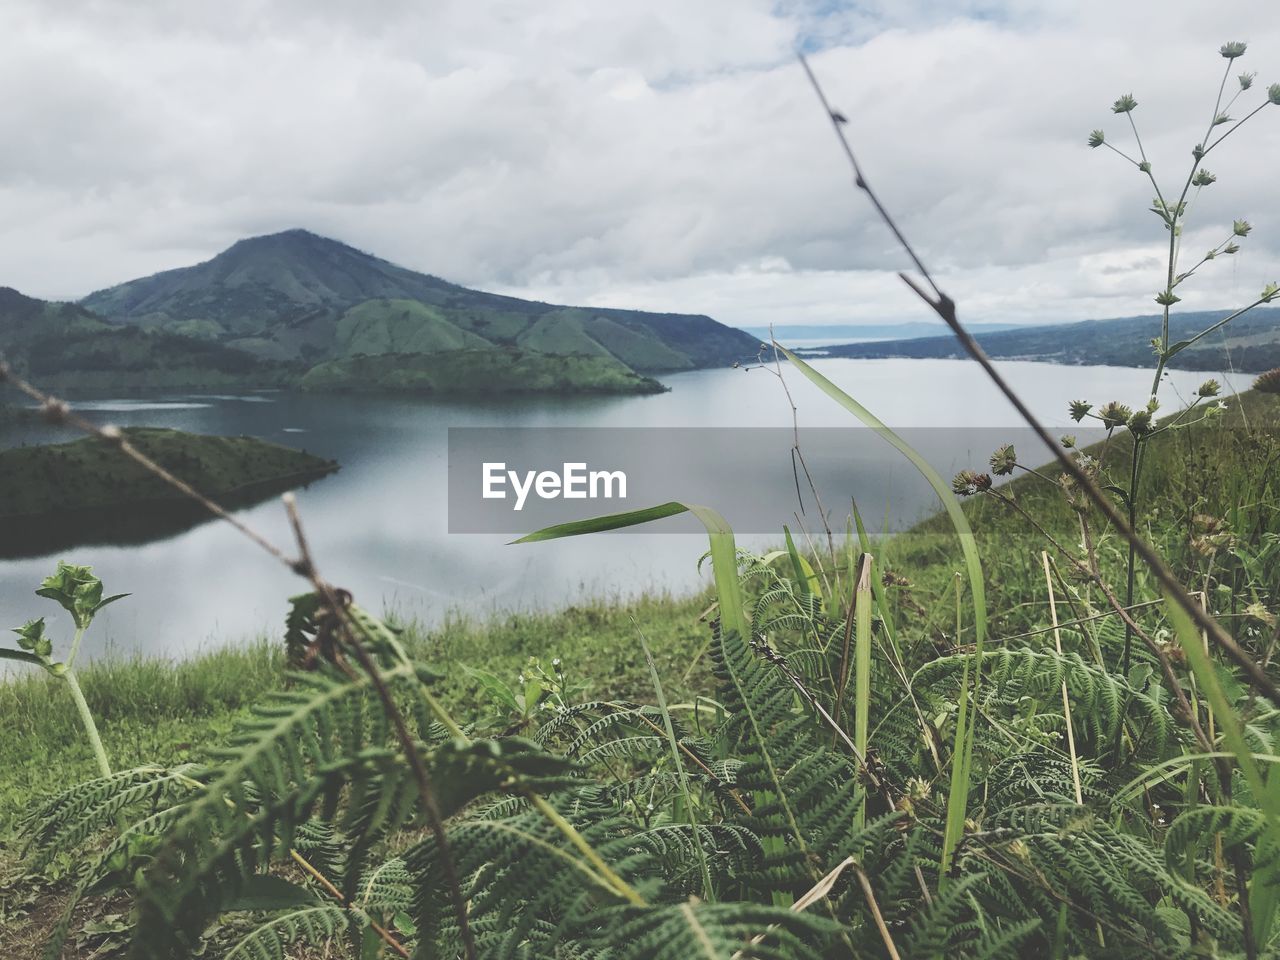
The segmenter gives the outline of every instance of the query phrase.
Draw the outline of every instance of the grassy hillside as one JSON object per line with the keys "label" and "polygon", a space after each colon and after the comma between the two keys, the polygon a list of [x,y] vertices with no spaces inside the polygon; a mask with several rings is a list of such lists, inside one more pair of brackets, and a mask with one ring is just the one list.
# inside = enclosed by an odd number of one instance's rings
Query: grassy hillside
{"label": "grassy hillside", "polygon": [[637,371],[658,372],[728,364],[755,355],[756,339],[706,317],[613,309],[569,308],[476,291],[404,268],[301,229],[241,241],[207,262],[142,278],[91,294],[82,304],[118,323],[211,335],[239,349],[268,358],[297,357],[313,363],[357,353],[430,353],[443,336],[447,349],[515,345],[551,353],[611,356]]}
{"label": "grassy hillside", "polygon": [[176,386],[203,387],[228,384],[279,385],[288,381],[290,374],[286,365],[266,362],[213,340],[206,325],[180,324],[172,330],[146,330],[113,326],[78,304],[48,302],[26,296],[9,288],[0,288],[0,352],[19,374],[38,380],[44,387],[62,389],[67,387],[123,389]]}
{"label": "grassy hillside", "polygon": [[550,354],[507,348],[457,350],[428,354],[417,353],[351,357],[321,363],[309,371],[299,382],[303,390],[330,392],[398,392],[448,396],[519,394],[528,393],[573,394],[590,393],[613,394],[640,394],[660,392],[665,388],[653,379],[639,375],[611,357]]}
{"label": "grassy hillside", "polygon": [[[1104,364],[1124,366],[1150,366],[1155,359],[1149,341],[1162,333],[1160,316],[1142,316],[1009,330],[979,334],[976,338],[990,356],[997,358],[1041,360],[1069,364]],[[1280,366],[1280,309],[1257,308],[1173,357],[1168,366],[1196,370],[1234,370],[1256,373]],[[841,345],[822,349],[825,355],[858,358],[959,358],[965,355],[953,336],[948,335]],[[1232,312],[1227,310],[1174,313],[1170,323],[1170,343],[1189,338]]]}

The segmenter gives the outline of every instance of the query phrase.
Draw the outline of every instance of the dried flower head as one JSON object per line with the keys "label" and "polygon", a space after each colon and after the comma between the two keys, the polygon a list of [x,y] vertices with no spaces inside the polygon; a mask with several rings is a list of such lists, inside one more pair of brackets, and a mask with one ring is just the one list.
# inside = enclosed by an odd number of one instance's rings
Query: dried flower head
{"label": "dried flower head", "polygon": [[1131,408],[1117,401],[1113,401],[1106,404],[1098,411],[1098,415],[1102,420],[1105,427],[1109,430],[1125,425],[1133,414]]}
{"label": "dried flower head", "polygon": [[1204,398],[1210,398],[1218,396],[1221,390],[1219,382],[1215,379],[1209,379],[1200,385],[1197,392],[1197,396]]}
{"label": "dried flower head", "polygon": [[1223,250],[1224,254],[1236,254],[1240,249],[1239,245],[1233,242],[1229,242]]}
{"label": "dried flower head", "polygon": [[1277,620],[1276,615],[1265,608],[1262,603],[1254,601],[1247,606],[1243,612],[1247,616],[1258,620],[1269,627],[1275,627]]}
{"label": "dried flower head", "polygon": [[1269,86],[1267,91],[1269,103],[1280,105],[1280,82]]}
{"label": "dried flower head", "polygon": [[1137,107],[1137,102],[1131,94],[1125,94],[1116,100],[1112,107],[1113,112],[1119,114],[1130,112]]}
{"label": "dried flower head", "polygon": [[1233,236],[1244,237],[1248,235],[1252,228],[1251,224],[1245,220],[1235,220],[1233,223]]}
{"label": "dried flower head", "polygon": [[972,470],[962,470],[953,477],[952,488],[958,496],[972,496],[990,489],[992,485],[992,480],[989,474],[979,473]]}
{"label": "dried flower head", "polygon": [[1131,432],[1137,436],[1141,436],[1145,435],[1151,431],[1153,423],[1152,412],[1147,409],[1142,409],[1132,413],[1127,420],[1126,425]]}
{"label": "dried flower head", "polygon": [[1225,43],[1221,46],[1219,52],[1222,57],[1231,60],[1241,57],[1246,52],[1247,46],[1246,42],[1234,41]]}
{"label": "dried flower head", "polygon": [[1256,72],[1247,72],[1239,75],[1238,79],[1240,88],[1242,91],[1250,89],[1256,76]]}
{"label": "dried flower head", "polygon": [[1259,392],[1280,395],[1280,368],[1274,368],[1258,376],[1253,383],[1253,388]]}
{"label": "dried flower head", "polygon": [[1071,449],[1075,447],[1077,443],[1077,439],[1074,435],[1066,434],[1061,437],[1059,443],[1066,449]]}
{"label": "dried flower head", "polygon": [[1070,415],[1076,422],[1081,422],[1085,416],[1089,413],[1092,408],[1092,404],[1087,401],[1081,400],[1071,401],[1069,409]]}
{"label": "dried flower head", "polygon": [[1211,557],[1223,550],[1229,550],[1235,546],[1236,538],[1224,519],[1208,514],[1195,514],[1192,519],[1194,534],[1190,543],[1191,549],[1200,556]]}
{"label": "dried flower head", "polygon": [[912,586],[912,582],[907,577],[890,570],[885,570],[882,575],[882,584],[886,587],[908,587]]}
{"label": "dried flower head", "polygon": [[1004,476],[1012,473],[1016,464],[1016,453],[1013,444],[1005,444],[997,449],[991,456],[989,461],[993,474]]}
{"label": "dried flower head", "polygon": [[1193,186],[1201,187],[1209,185],[1216,182],[1217,177],[1205,169],[1201,168],[1196,174],[1192,181]]}
{"label": "dried flower head", "polygon": [[1097,148],[1105,143],[1105,133],[1100,129],[1095,129],[1090,134],[1088,138],[1088,145],[1092,148]]}

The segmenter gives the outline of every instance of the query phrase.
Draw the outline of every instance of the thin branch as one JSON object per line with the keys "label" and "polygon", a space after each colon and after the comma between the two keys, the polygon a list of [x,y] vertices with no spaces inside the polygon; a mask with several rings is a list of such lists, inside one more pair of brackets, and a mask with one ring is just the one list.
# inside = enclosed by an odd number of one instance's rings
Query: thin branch
{"label": "thin branch", "polygon": [[976,361],[1081,489],[1140,556],[1169,595],[1235,664],[1243,670],[1252,685],[1275,705],[1280,706],[1280,688],[1227,632],[1191,598],[1177,577],[1156,551],[1139,536],[1112,502],[1044,426],[998,371],[985,352],[958,319],[955,302],[940,290],[896,224],[867,183],[857,164],[842,127],[842,115],[832,110],[804,56],[799,54],[799,58],[854,169],[857,186],[866,193],[886,224],[917,266],[929,290],[901,271],[899,276],[951,329],[968,354]]}

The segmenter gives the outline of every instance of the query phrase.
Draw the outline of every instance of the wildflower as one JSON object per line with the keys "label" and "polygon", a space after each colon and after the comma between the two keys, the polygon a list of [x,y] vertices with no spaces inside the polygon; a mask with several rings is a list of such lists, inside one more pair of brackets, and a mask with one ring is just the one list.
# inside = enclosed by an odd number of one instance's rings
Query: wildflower
{"label": "wildflower", "polygon": [[1220,55],[1224,58],[1232,60],[1243,56],[1247,48],[1247,44],[1244,42],[1235,41],[1224,43],[1220,48]]}
{"label": "wildflower", "polygon": [[972,496],[990,489],[992,485],[992,481],[990,475],[983,473],[978,473],[972,470],[962,470],[953,477],[952,488],[958,496]]}
{"label": "wildflower", "polygon": [[1193,149],[1193,158],[1198,161],[1203,158],[1206,152],[1203,144],[1197,144]]}
{"label": "wildflower", "polygon": [[1070,402],[1070,416],[1077,422],[1081,422],[1086,415],[1091,411],[1092,404],[1083,400],[1079,400]]}
{"label": "wildflower", "polygon": [[1270,303],[1280,292],[1280,285],[1274,282],[1268,284],[1263,290],[1260,299],[1263,302]]}
{"label": "wildflower", "polygon": [[1127,406],[1117,401],[1112,401],[1100,408],[1098,415],[1102,420],[1105,427],[1109,430],[1125,425],[1133,414],[1132,410]]}
{"label": "wildflower", "polygon": [[1280,83],[1269,85],[1268,90],[1268,100],[1273,104],[1280,104]]}
{"label": "wildflower", "polygon": [[1223,250],[1224,253],[1229,255],[1237,253],[1240,249],[1239,245],[1233,242],[1229,242]]}
{"label": "wildflower", "polygon": [[1066,434],[1061,437],[1059,443],[1066,449],[1071,449],[1075,447],[1077,443],[1077,439],[1074,435]]}
{"label": "wildflower", "polygon": [[1112,107],[1113,112],[1119,114],[1130,112],[1137,107],[1137,102],[1131,94],[1125,94],[1116,100]]}
{"label": "wildflower", "polygon": [[1258,376],[1253,383],[1253,388],[1259,392],[1280,395],[1280,368],[1274,368]]}
{"label": "wildflower", "polygon": [[1216,176],[1203,168],[1198,170],[1191,183],[1198,187],[1210,185],[1216,181]]}
{"label": "wildflower", "polygon": [[1145,160],[1138,163],[1138,168],[1141,172],[1149,174],[1152,168],[1150,162]]}
{"label": "wildflower", "polygon": [[1012,473],[1016,464],[1016,454],[1013,444],[1005,444],[997,449],[991,456],[989,461],[993,474],[1004,476]]}
{"label": "wildflower", "polygon": [[1180,301],[1180,297],[1174,294],[1169,289],[1156,295],[1155,302],[1161,305],[1170,306]]}
{"label": "wildflower", "polygon": [[1245,220],[1235,220],[1233,223],[1233,236],[1244,237],[1248,235],[1252,228],[1251,224]]}
{"label": "wildflower", "polygon": [[1250,89],[1254,80],[1256,77],[1256,72],[1248,72],[1240,74],[1238,78],[1240,88],[1242,91]]}
{"label": "wildflower", "polygon": [[1198,388],[1197,395],[1202,398],[1211,398],[1219,395],[1221,388],[1219,382],[1215,379],[1208,379]]}
{"label": "wildflower", "polygon": [[1225,113],[1218,113],[1212,122],[1213,127],[1230,122],[1232,118]]}
{"label": "wildflower", "polygon": [[1095,148],[1104,144],[1105,140],[1105,135],[1103,131],[1099,129],[1095,129],[1090,134],[1088,138],[1088,144],[1091,148]]}

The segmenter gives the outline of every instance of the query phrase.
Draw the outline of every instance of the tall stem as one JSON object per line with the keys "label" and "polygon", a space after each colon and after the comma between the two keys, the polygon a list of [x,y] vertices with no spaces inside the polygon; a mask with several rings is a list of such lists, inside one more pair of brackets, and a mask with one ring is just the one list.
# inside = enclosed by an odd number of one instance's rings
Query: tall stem
{"label": "tall stem", "polygon": [[73,667],[76,660],[83,636],[87,628],[87,624],[84,626],[77,626],[74,634],[70,652],[66,661],[66,666],[69,670]]}
{"label": "tall stem", "polygon": [[[1128,520],[1130,529],[1136,530],[1137,510],[1137,500],[1139,492],[1142,447],[1136,434],[1133,439],[1133,446],[1130,482],[1128,494]],[[1136,561],[1135,544],[1131,540],[1128,545],[1126,591],[1125,607],[1132,607],[1134,602]],[[1122,676],[1127,677],[1130,669],[1132,632],[1131,626],[1126,622],[1122,664]]]}
{"label": "tall stem", "polygon": [[93,751],[101,773],[104,777],[111,776],[111,768],[93,716],[73,670],[69,666],[62,675],[62,679],[66,682],[78,710],[90,744]]}

